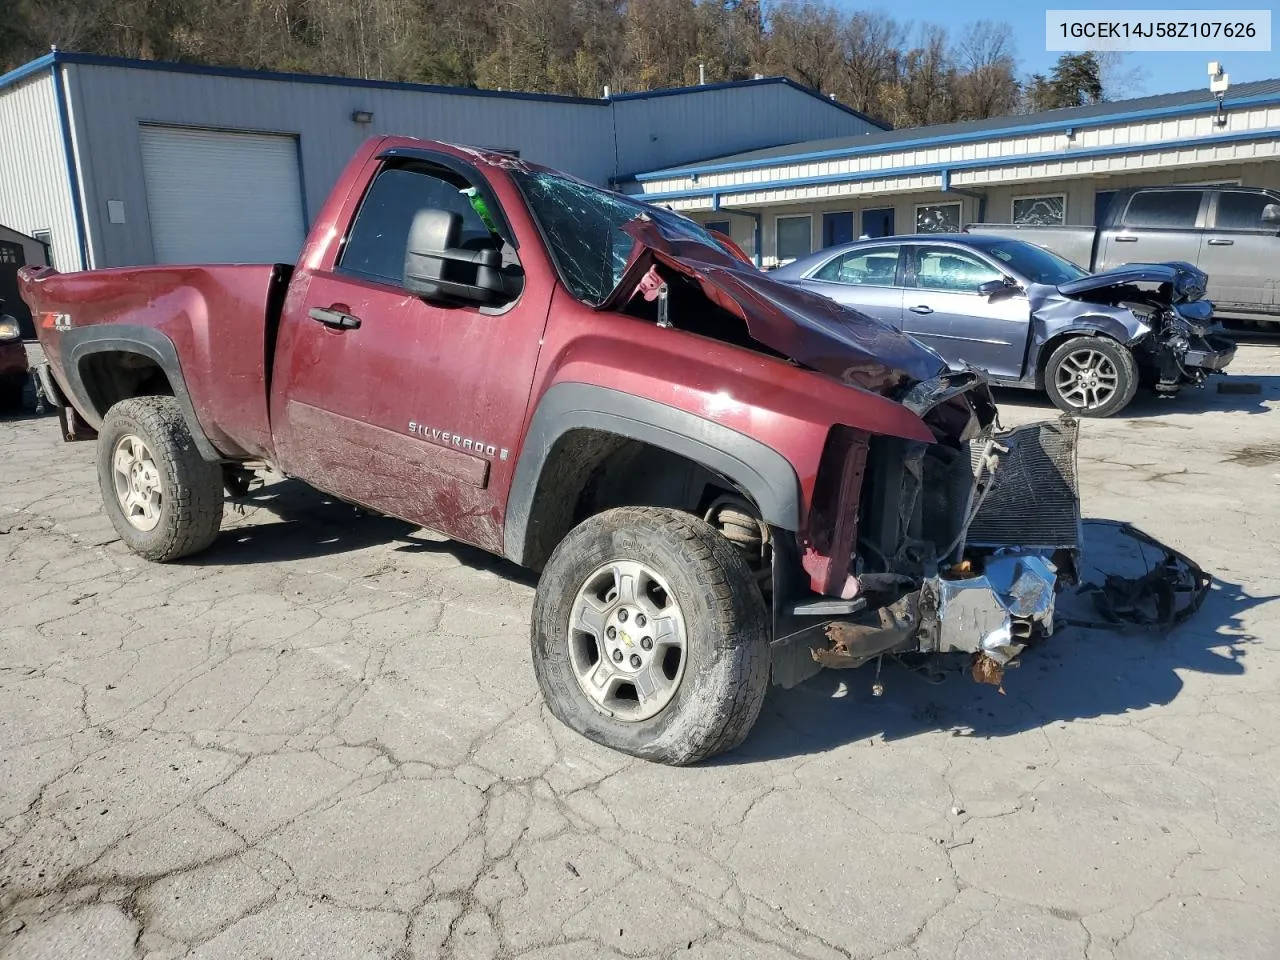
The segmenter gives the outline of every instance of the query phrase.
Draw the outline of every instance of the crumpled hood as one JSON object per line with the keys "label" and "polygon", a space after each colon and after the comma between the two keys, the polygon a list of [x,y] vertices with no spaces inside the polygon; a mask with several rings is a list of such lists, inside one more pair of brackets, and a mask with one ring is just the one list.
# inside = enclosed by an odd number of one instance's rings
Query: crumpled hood
{"label": "crumpled hood", "polygon": [[1111,288],[1144,284],[1169,285],[1169,295],[1173,304],[1198,300],[1205,294],[1207,275],[1189,262],[1178,261],[1161,263],[1134,263],[1058,285],[1057,289],[1062,295],[1072,298],[1098,293]]}
{"label": "crumpled hood", "polygon": [[679,234],[655,218],[634,220],[623,228],[638,242],[615,290],[596,308],[600,310],[620,310],[638,291],[642,280],[657,263],[692,278],[712,302],[742,319],[755,340],[799,363],[848,383],[886,395],[942,375],[948,367],[938,354],[891,326],[804,289],[778,281],[723,250]]}

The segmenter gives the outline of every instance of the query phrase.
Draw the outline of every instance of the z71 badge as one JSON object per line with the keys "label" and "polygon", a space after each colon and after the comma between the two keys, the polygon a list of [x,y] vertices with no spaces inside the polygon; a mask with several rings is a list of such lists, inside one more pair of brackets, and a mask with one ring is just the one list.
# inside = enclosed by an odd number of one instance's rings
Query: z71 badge
{"label": "z71 badge", "polygon": [[509,454],[508,448],[498,448],[494,445],[485,443],[484,441],[441,430],[411,420],[408,425],[408,432],[441,445],[450,446],[467,451],[492,460],[495,456],[501,461],[507,461]]}

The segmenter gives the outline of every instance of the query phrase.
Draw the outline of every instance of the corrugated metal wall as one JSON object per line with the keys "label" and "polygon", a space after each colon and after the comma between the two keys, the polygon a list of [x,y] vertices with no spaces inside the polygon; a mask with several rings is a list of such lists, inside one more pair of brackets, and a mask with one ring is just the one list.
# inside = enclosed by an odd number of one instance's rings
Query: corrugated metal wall
{"label": "corrugated metal wall", "polygon": [[[522,157],[603,184],[616,174],[815,137],[856,134],[870,128],[866,121],[794,88],[773,82],[728,89],[704,89],[650,98],[608,101],[555,101],[162,71],[120,65],[65,64],[70,81],[76,137],[81,146],[87,223],[97,267],[153,262],[139,147],[139,123],[152,123],[297,135],[308,212],[314,216],[346,162],[362,141],[375,134],[407,135],[501,149],[518,149]],[[125,223],[109,223],[107,201],[122,202]],[[372,111],[373,123],[361,125],[350,119],[354,110]]]}
{"label": "corrugated metal wall", "polygon": [[80,254],[58,119],[54,85],[51,73],[45,72],[0,92],[0,223],[27,235],[46,230],[51,234],[54,263],[64,271],[80,267]]}
{"label": "corrugated metal wall", "polygon": [[803,91],[782,83],[763,83],[730,88],[698,90],[644,98],[614,100],[620,177],[760,148],[812,140],[880,132],[880,128],[859,117]]}
{"label": "corrugated metal wall", "polygon": [[[78,136],[86,161],[83,171],[90,229],[97,266],[149,263],[153,258],[139,145],[139,123],[145,122],[298,135],[308,213],[314,217],[346,162],[365,139],[376,134],[410,135],[494,148],[517,148],[523,157],[602,182],[614,172],[611,116],[603,105],[552,102],[180,73],[69,63]],[[107,200],[123,201],[125,223],[108,223]],[[356,109],[374,112],[372,124],[353,123],[350,115]]]}

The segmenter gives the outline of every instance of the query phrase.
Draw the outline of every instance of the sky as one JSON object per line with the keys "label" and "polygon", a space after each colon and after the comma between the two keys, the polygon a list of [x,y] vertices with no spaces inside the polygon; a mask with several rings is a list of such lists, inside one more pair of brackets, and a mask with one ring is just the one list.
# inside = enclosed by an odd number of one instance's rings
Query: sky
{"label": "sky", "polygon": [[1008,22],[1013,29],[1020,77],[1037,72],[1048,73],[1061,53],[1045,51],[1045,11],[1049,9],[1148,9],[1161,12],[1161,19],[1177,20],[1176,10],[1205,10],[1229,6],[1238,9],[1272,9],[1273,50],[1269,52],[1128,52],[1123,59],[1123,69],[1131,81],[1123,90],[1108,91],[1109,98],[1128,98],[1195,89],[1208,89],[1207,64],[1210,60],[1220,60],[1234,84],[1280,76],[1280,37],[1275,36],[1280,23],[1274,0],[1216,3],[1206,0],[1195,3],[1142,0],[1116,0],[1112,3],[1053,0],[1032,4],[1007,0],[971,0],[961,3],[932,0],[893,0],[892,5],[874,0],[837,0],[837,5],[846,10],[886,9],[898,22],[933,22],[945,27],[953,38],[957,38],[968,23],[983,19]]}

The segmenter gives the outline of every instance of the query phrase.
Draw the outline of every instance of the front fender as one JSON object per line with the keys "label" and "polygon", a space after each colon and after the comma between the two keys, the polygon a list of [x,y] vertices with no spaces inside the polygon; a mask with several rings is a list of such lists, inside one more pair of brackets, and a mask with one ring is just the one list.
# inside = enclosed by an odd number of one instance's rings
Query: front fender
{"label": "front fender", "polygon": [[1038,386],[1042,386],[1041,371],[1049,353],[1065,339],[1077,336],[1105,336],[1131,348],[1151,334],[1151,328],[1127,309],[1067,300],[1044,305],[1033,313],[1032,364],[1030,372],[1034,372]]}
{"label": "front fender", "polygon": [[508,501],[504,554],[519,564],[525,562],[532,524],[538,521],[532,514],[539,480],[557,441],[572,430],[589,429],[647,443],[685,457],[730,480],[754,501],[766,523],[785,530],[798,530],[803,512],[803,492],[794,467],[782,454],[756,439],[689,412],[650,399],[596,385],[576,382],[559,382],[545,392],[531,421],[517,464]]}

